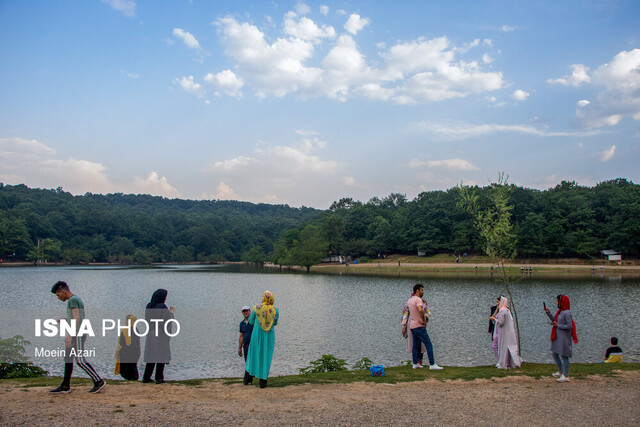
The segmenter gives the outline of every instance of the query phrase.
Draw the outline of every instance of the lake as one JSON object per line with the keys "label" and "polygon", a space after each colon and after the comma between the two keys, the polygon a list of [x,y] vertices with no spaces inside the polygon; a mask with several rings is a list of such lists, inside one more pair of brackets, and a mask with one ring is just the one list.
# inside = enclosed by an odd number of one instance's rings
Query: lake
{"label": "lake", "polygon": [[[351,365],[363,357],[369,357],[375,364],[397,365],[410,359],[401,332],[401,310],[409,297],[414,283],[423,282],[432,317],[428,325],[437,363],[444,366],[493,365],[495,361],[487,332],[489,308],[504,288],[488,279],[433,277],[422,279],[281,273],[214,266],[163,266],[150,268],[104,267],[0,267],[0,338],[21,334],[33,344],[26,350],[32,361],[59,376],[63,370],[62,361],[52,357],[34,357],[35,348],[64,348],[63,338],[35,337],[35,319],[65,317],[65,305],[49,292],[57,280],[65,280],[82,299],[97,336],[87,338],[86,348],[95,348],[97,355],[89,360],[101,375],[112,378],[116,336],[114,330],[102,337],[101,319],[123,319],[128,312],[141,318],[154,290],[161,288],[168,289],[167,305],[176,307],[175,315],[181,326],[180,332],[172,341],[173,360],[165,371],[167,379],[242,376],[245,362],[237,354],[239,324],[242,319],[241,306],[259,304],[264,290],[272,290],[281,317],[276,327],[276,346],[271,375],[293,374],[325,353],[344,359]],[[618,336],[626,361],[640,362],[640,336],[637,315],[640,310],[640,280],[600,275],[585,279],[537,279],[535,273],[512,285],[522,336],[522,356],[526,362],[552,363],[549,347],[550,327],[542,309],[542,301],[554,308],[556,294],[563,293],[569,296],[580,342],[574,346],[573,362],[597,362],[602,360],[611,336]],[[85,375],[78,367],[74,374]]]}

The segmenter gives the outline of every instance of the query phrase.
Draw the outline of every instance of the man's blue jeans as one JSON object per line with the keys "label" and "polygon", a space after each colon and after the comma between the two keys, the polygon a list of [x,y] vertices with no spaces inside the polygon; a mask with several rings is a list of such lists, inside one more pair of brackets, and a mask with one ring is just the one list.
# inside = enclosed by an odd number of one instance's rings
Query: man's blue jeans
{"label": "man's blue jeans", "polygon": [[424,343],[427,350],[428,359],[431,366],[435,364],[434,360],[433,349],[431,341],[425,327],[418,327],[420,328],[410,329],[413,337],[413,346],[412,350],[413,364],[418,364],[418,354],[421,348],[421,343]]}

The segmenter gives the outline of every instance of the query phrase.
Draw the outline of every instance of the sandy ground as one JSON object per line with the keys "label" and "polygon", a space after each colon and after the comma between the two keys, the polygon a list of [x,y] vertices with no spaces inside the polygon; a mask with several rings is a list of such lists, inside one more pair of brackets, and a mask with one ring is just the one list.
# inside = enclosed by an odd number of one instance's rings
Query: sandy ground
{"label": "sandy ground", "polygon": [[[469,263],[417,263],[401,262],[401,267],[408,268],[441,269],[473,269],[477,264],[479,270],[488,270],[494,264],[486,263],[481,263],[475,264]],[[543,269],[564,270],[562,269],[592,271],[592,265],[578,264],[532,264],[514,263],[512,264],[505,264],[506,267],[520,268],[522,266],[532,267],[534,271],[537,269]],[[313,267],[317,271],[323,268],[370,268],[375,268],[379,265],[374,261],[368,263],[358,264],[350,263],[348,267],[344,264],[321,264]],[[640,271],[640,265],[608,265],[603,268],[605,272],[612,270],[619,271]],[[384,268],[389,268],[398,267],[397,262],[381,262],[380,266]],[[596,272],[600,274],[599,264],[596,263]]]}
{"label": "sandy ground", "polygon": [[88,386],[77,387],[68,395],[49,395],[47,387],[24,388],[16,383],[0,383],[0,425],[181,425],[185,424],[204,425],[280,425],[407,425],[411,423],[422,425],[470,425],[485,426],[508,425],[640,425],[640,371],[629,371],[612,378],[595,376],[560,384],[552,378],[509,377],[495,380],[455,381],[440,382],[432,379],[421,382],[390,384],[359,383],[332,385],[307,385],[260,389],[254,386],[224,385],[219,381],[207,382],[199,386],[131,383],[123,385],[110,385],[99,395],[88,394]]}

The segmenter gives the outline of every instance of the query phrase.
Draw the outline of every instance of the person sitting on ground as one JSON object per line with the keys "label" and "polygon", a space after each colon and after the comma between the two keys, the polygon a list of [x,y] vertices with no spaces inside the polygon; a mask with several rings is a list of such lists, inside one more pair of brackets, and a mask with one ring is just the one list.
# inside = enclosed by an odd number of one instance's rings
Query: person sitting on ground
{"label": "person sitting on ground", "polygon": [[622,355],[623,351],[618,345],[618,337],[612,337],[610,341],[611,342],[611,346],[607,348],[605,358],[605,363],[622,363]]}
{"label": "person sitting on ground", "polygon": [[117,346],[115,354],[116,362],[114,373],[119,375],[127,381],[136,381],[140,378],[137,364],[141,355],[140,342],[140,338],[134,325],[137,320],[136,316],[130,314],[126,316],[125,324],[129,327],[122,329],[117,342]]}

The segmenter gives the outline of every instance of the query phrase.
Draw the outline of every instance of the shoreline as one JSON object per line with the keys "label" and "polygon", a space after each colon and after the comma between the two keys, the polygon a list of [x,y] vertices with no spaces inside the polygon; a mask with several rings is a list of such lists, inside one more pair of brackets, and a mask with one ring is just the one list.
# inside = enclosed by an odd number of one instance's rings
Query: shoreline
{"label": "shoreline", "polygon": [[[417,278],[426,277],[451,278],[497,278],[501,272],[484,257],[477,257],[479,262],[467,261],[458,263],[437,257],[415,260],[419,257],[405,257],[394,255],[378,263],[376,260],[360,263],[339,264],[334,262],[312,265],[309,273],[316,274],[339,275],[355,275]],[[640,279],[640,260],[627,260],[624,265],[607,261],[600,263],[585,263],[581,260],[567,260],[559,259],[536,263],[531,260],[522,260],[527,262],[514,262],[506,265],[510,279],[539,277],[545,279],[557,278],[564,279],[598,279],[607,278],[611,280]],[[36,265],[28,262],[2,262],[0,267],[26,268],[31,267],[77,267],[151,268],[170,266],[201,266],[206,267],[243,266],[250,267],[256,264],[244,262],[227,262],[215,264],[198,262],[177,264],[173,263],[133,264],[103,263],[76,264],[52,263]],[[296,266],[280,266],[265,262],[262,268],[270,271],[305,273],[307,268]]]}

